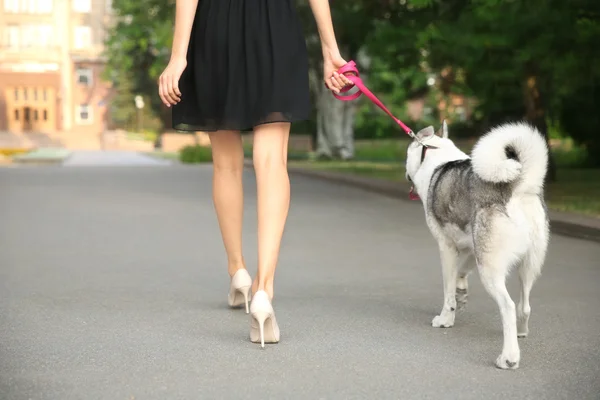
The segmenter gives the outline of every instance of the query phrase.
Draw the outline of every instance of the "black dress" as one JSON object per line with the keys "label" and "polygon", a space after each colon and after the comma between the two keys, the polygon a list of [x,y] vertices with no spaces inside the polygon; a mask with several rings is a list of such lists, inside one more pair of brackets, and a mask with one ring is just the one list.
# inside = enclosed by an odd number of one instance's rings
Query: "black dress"
{"label": "black dress", "polygon": [[307,51],[303,31],[292,0],[199,0],[187,55],[187,66],[180,79],[181,102],[173,107],[173,129],[187,131],[250,130],[257,125],[276,122],[291,122],[308,119],[310,112]]}

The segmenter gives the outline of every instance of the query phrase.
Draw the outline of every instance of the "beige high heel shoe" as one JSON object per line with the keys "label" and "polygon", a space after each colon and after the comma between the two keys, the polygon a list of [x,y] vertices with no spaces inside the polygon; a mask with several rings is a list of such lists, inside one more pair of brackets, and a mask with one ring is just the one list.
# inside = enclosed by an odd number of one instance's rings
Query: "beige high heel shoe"
{"label": "beige high heel shoe", "polygon": [[246,313],[247,315],[249,312],[249,297],[250,291],[252,284],[252,280],[249,274],[246,269],[242,268],[237,271],[231,279],[231,283],[228,298],[228,302],[229,306],[233,308],[238,307],[244,304],[245,305]]}
{"label": "beige high heel shoe", "polygon": [[251,342],[256,343],[260,342],[263,349],[265,343],[278,343],[280,339],[280,332],[271,302],[267,293],[261,290],[256,292],[253,297],[250,308],[251,314],[251,325],[250,336]]}

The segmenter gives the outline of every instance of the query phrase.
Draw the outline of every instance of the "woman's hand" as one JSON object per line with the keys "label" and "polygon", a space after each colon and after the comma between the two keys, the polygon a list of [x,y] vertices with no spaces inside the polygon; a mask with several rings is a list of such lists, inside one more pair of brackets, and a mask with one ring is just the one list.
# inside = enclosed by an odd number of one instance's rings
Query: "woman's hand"
{"label": "woman's hand", "polygon": [[175,58],[172,58],[158,80],[159,86],[159,94],[161,99],[166,106],[169,107],[178,103],[181,98],[181,93],[178,86],[180,78],[187,65],[186,59],[182,57]]}
{"label": "woman's hand", "polygon": [[336,54],[330,55],[326,54],[324,57],[324,80],[327,87],[331,90],[339,94],[344,87],[354,85],[347,77],[342,74],[338,74],[337,71],[347,63],[337,52]]}

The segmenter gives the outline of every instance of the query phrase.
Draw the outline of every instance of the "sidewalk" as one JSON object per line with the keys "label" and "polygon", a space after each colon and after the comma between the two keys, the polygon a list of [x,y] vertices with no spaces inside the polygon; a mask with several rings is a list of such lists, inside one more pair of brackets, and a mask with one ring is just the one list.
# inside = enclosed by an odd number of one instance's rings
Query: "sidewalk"
{"label": "sidewalk", "polygon": [[32,165],[60,165],[65,159],[69,157],[71,153],[69,150],[62,148],[40,148],[33,151],[13,157],[13,164]]}
{"label": "sidewalk", "polygon": [[[404,200],[409,201],[408,195],[410,188],[407,183],[390,181],[335,172],[315,170],[297,167],[288,167],[289,173],[324,180],[355,187],[387,196]],[[578,214],[550,210],[549,214],[551,222],[551,229],[553,233],[576,238],[600,242],[600,218],[596,218]],[[246,166],[252,167],[251,161],[247,161]]]}

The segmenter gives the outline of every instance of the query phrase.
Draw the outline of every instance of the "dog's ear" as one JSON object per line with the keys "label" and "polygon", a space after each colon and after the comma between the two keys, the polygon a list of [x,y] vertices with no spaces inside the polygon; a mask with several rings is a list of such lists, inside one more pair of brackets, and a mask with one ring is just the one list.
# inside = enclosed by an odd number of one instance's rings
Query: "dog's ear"
{"label": "dog's ear", "polygon": [[429,126],[419,131],[416,136],[419,140],[423,141],[435,135],[435,131],[433,127],[431,126]]}
{"label": "dog's ear", "polygon": [[437,135],[445,139],[449,138],[448,137],[448,128],[445,120],[444,119],[442,125],[440,128],[437,133]]}

